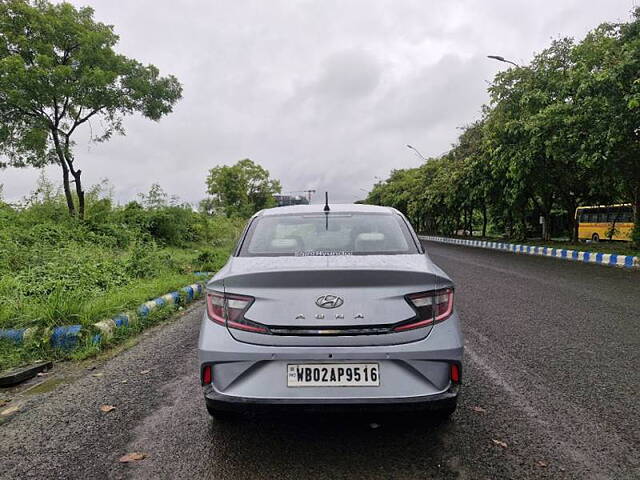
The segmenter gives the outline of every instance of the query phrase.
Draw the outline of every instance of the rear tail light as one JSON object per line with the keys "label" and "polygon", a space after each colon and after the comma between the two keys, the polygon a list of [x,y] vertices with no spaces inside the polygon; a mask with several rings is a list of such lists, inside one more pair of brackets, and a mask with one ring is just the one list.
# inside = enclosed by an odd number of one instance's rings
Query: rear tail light
{"label": "rear tail light", "polygon": [[427,326],[444,321],[451,316],[453,309],[453,288],[447,288],[428,292],[419,293],[408,295],[406,298],[417,313],[416,317],[407,322],[403,322],[394,328],[395,331],[403,331]]}
{"label": "rear tail light", "polygon": [[460,382],[460,368],[458,364],[451,364],[450,369],[450,378],[452,382],[456,384]]}
{"label": "rear tail light", "polygon": [[202,385],[207,385],[212,383],[212,374],[211,365],[205,365],[202,370],[202,375],[201,377],[202,381]]}
{"label": "rear tail light", "polygon": [[221,325],[241,330],[257,333],[268,333],[267,328],[261,325],[244,318],[245,313],[254,301],[253,297],[231,294],[225,294],[218,292],[207,293],[207,310],[209,319]]}

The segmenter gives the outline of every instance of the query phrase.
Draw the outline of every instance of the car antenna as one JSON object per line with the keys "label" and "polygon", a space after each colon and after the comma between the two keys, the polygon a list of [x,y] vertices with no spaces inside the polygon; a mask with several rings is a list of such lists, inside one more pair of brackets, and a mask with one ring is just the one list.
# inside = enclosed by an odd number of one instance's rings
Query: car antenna
{"label": "car antenna", "polygon": [[325,217],[325,227],[328,232],[328,215],[330,211],[330,208],[328,202],[328,193],[329,192],[325,191],[325,205],[323,211],[324,209]]}

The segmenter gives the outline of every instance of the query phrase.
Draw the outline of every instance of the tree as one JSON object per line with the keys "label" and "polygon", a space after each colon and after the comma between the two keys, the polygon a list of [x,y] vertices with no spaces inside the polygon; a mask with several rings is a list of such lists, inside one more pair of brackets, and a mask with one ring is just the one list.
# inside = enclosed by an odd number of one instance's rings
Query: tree
{"label": "tree", "polygon": [[[492,107],[486,119],[484,126],[485,147],[491,163],[492,176],[496,181],[499,210],[504,216],[505,227],[509,236],[524,237],[526,229],[525,221],[526,211],[535,185],[546,186],[544,176],[545,172],[538,156],[530,150],[523,117],[523,97],[526,93],[526,82],[530,72],[529,68],[515,67],[497,75],[489,90],[492,101]],[[541,196],[548,202],[549,194]]]}
{"label": "tree", "polygon": [[207,205],[209,209],[214,205],[216,209],[221,209],[227,217],[248,217],[259,210],[275,206],[276,202],[273,196],[281,191],[280,181],[270,178],[269,172],[249,159],[244,159],[231,166],[216,166],[210,170],[206,181],[208,193],[213,197]]}
{"label": "tree", "polygon": [[489,193],[488,174],[488,161],[483,149],[483,121],[479,120],[463,128],[457,144],[453,148],[449,155],[455,163],[459,172],[455,195],[455,201],[463,208],[465,219],[464,229],[473,232],[472,224],[475,210],[480,210],[482,217],[482,237],[486,236],[488,217],[488,197]]}
{"label": "tree", "polygon": [[432,233],[445,233],[447,223],[450,218],[450,214],[443,200],[443,195],[436,181],[442,177],[440,173],[444,168],[444,160],[441,158],[432,158],[416,169],[416,183],[413,188],[413,197],[409,204],[409,214],[411,219],[417,224],[420,231]]}
{"label": "tree", "polygon": [[[524,238],[540,214],[548,221],[552,215],[562,213],[574,240],[577,236],[575,217],[576,206],[587,204],[633,203],[634,209],[633,242],[640,246],[640,7],[630,22],[617,24],[603,23],[579,42],[567,37],[555,40],[526,66],[510,68],[496,75],[489,89],[491,104],[484,107],[482,120],[465,128],[449,152],[416,168],[391,172],[389,179],[376,185],[368,197],[367,202],[394,206],[404,211],[420,229],[448,234],[472,230],[479,209],[482,216],[482,230],[485,235],[489,218],[496,230],[502,230],[511,238]],[[541,231],[545,240],[550,239],[551,232],[546,221]]]}
{"label": "tree", "polygon": [[574,52],[578,88],[576,99],[584,118],[588,118],[589,127],[585,132],[582,152],[585,160],[597,166],[601,179],[600,183],[615,194],[619,191],[623,200],[631,200],[634,210],[634,242],[640,247],[640,127],[640,79],[640,8],[636,8],[631,22],[620,24],[603,24],[587,35]]}
{"label": "tree", "polygon": [[210,197],[208,197],[201,200],[198,205],[198,211],[203,214],[210,216],[214,215],[216,208],[216,203],[214,199]]}
{"label": "tree", "polygon": [[[106,141],[115,133],[124,134],[123,117],[137,112],[155,121],[172,111],[172,107],[181,98],[182,88],[175,76],[161,77],[157,68],[117,54],[113,48],[119,39],[111,26],[95,21],[90,7],[76,8],[68,3],[53,4],[45,0],[5,0],[0,3],[0,152],[8,158],[0,163],[0,167],[44,166],[48,164],[58,164],[62,172],[64,193],[69,213],[84,219],[85,201],[80,171],[73,155],[73,137],[80,125],[97,119],[103,130],[91,140]],[[75,184],[77,207],[72,192],[71,183]]]}
{"label": "tree", "polygon": [[593,120],[584,110],[578,100],[580,88],[580,76],[576,71],[576,46],[571,38],[552,41],[551,46],[536,56],[532,62],[533,79],[528,96],[537,99],[536,108],[527,120],[527,131],[531,143],[544,151],[548,161],[548,183],[553,186],[555,200],[566,211],[567,221],[573,241],[577,240],[577,223],[575,219],[576,207],[592,200],[603,203],[611,203],[614,199],[615,195],[610,188],[601,188],[607,184],[606,176],[599,165],[583,155],[583,147],[585,143],[585,132],[594,129]]}
{"label": "tree", "polygon": [[141,193],[137,194],[140,199],[140,203],[147,209],[152,210],[156,210],[168,206],[168,195],[161,186],[157,183],[153,183],[150,188],[147,194]]}
{"label": "tree", "polygon": [[393,169],[387,181],[377,183],[367,198],[367,203],[374,203],[395,208],[410,217],[409,210],[409,203],[414,195],[413,190],[417,177],[417,169]]}

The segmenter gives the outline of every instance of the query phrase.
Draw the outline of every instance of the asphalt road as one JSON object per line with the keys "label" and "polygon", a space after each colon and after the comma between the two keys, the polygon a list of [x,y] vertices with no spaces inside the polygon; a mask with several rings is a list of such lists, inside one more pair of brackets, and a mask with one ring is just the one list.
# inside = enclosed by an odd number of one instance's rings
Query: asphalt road
{"label": "asphalt road", "polygon": [[[473,479],[584,478],[640,479],[640,361],[640,272],[455,246],[426,243],[430,255],[457,282],[457,306],[463,319],[466,338],[465,389],[457,412],[448,424],[437,424],[416,416],[312,417],[252,417],[238,423],[222,424],[209,419],[202,403],[195,353],[201,305],[196,305],[180,317],[145,333],[137,345],[107,360],[95,361],[95,370],[68,366],[64,382],[49,392],[18,394],[8,406],[19,406],[18,412],[0,420],[0,478],[208,478],[223,479],[266,478],[360,478],[375,479],[416,478]],[[144,452],[147,457],[125,465],[117,460],[129,452]],[[98,410],[103,403],[117,407],[107,414]],[[39,390],[46,390],[60,379],[52,378]]]}

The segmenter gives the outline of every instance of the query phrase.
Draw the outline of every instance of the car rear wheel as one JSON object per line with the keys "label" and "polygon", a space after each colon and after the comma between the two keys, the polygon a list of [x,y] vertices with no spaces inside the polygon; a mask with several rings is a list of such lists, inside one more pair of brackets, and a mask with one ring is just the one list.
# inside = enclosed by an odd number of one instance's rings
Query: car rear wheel
{"label": "car rear wheel", "polygon": [[209,414],[213,418],[218,421],[223,422],[230,422],[238,420],[240,414],[236,412],[221,410],[211,405],[207,404],[206,407]]}
{"label": "car rear wheel", "polygon": [[598,234],[596,233],[595,232],[592,236],[592,242],[597,243],[600,241],[600,238]]}
{"label": "car rear wheel", "polygon": [[457,408],[457,403],[458,399],[456,397],[447,400],[435,413],[438,420],[443,421],[447,421],[453,415]]}

